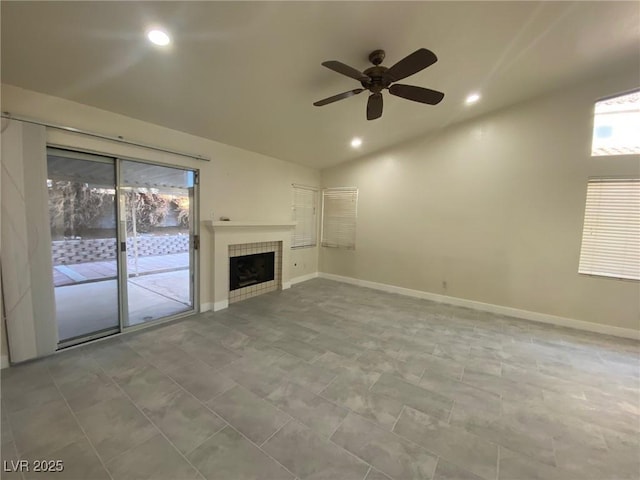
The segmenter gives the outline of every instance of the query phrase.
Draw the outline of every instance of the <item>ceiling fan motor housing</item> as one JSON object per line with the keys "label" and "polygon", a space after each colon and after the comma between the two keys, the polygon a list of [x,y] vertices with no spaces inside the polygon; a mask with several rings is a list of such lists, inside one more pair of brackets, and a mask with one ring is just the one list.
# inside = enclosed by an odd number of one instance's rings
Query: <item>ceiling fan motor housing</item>
{"label": "ceiling fan motor housing", "polygon": [[393,81],[387,73],[388,69],[389,68],[377,65],[369,68],[363,72],[366,75],[371,78],[367,81],[362,81],[361,83],[363,87],[369,90],[373,93],[378,93],[382,90],[388,88]]}

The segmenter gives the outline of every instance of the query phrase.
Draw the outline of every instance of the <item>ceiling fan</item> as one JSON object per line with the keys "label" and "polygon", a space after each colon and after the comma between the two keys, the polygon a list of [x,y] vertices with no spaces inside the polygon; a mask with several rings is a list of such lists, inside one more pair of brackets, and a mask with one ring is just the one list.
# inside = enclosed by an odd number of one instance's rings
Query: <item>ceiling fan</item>
{"label": "ceiling fan", "polygon": [[387,89],[393,95],[410,100],[431,105],[437,105],[444,97],[444,93],[429,89],[416,86],[394,83],[418,72],[437,62],[436,54],[427,49],[421,48],[401,60],[389,68],[381,65],[386,53],[382,50],[375,50],[369,55],[369,59],[374,65],[363,72],[335,60],[322,62],[322,65],[334,71],[359,81],[363,88],[358,88],[314,102],[314,106],[323,106],[358,94],[368,89],[371,93],[367,103],[367,120],[373,120],[382,116],[383,105],[382,90]]}

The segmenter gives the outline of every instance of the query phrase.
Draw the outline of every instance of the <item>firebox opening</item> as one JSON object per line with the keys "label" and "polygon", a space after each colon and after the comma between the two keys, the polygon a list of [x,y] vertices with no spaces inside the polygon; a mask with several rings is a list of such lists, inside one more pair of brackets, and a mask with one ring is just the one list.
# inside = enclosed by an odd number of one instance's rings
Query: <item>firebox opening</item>
{"label": "firebox opening", "polygon": [[274,280],[275,252],[268,252],[264,253],[233,257],[230,258],[230,291],[269,281]]}

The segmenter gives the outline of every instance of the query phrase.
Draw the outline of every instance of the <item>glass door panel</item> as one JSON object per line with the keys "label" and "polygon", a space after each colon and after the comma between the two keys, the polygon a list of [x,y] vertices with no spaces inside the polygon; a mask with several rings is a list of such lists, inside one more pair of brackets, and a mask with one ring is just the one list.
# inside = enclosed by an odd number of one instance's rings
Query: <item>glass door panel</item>
{"label": "glass door panel", "polygon": [[126,160],[120,162],[120,206],[121,242],[126,243],[126,274],[127,294],[125,326],[131,326],[189,311],[194,309],[193,263],[193,213],[194,172],[187,170]]}
{"label": "glass door panel", "polygon": [[47,155],[48,177],[47,183],[52,245],[53,273],[59,343],[70,344],[90,338],[95,338],[119,331],[119,303],[116,219],[115,159],[48,148]]}

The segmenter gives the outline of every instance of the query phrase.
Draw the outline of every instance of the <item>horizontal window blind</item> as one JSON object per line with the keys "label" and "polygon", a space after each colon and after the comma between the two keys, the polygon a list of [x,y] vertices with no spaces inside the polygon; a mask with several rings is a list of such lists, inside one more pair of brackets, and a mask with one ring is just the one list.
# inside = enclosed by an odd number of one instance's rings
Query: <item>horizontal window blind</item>
{"label": "horizontal window blind", "polygon": [[619,278],[640,280],[640,179],[590,179],[588,184],[584,226],[578,273]]}
{"label": "horizontal window blind", "polygon": [[294,185],[293,219],[296,223],[292,236],[292,248],[316,246],[317,242],[317,216],[316,212],[318,191],[312,188]]}
{"label": "horizontal window blind", "polygon": [[355,249],[355,244],[356,222],[357,212],[358,192],[357,188],[346,187],[344,188],[332,188],[324,189],[322,193],[322,234],[321,245],[327,247]]}

